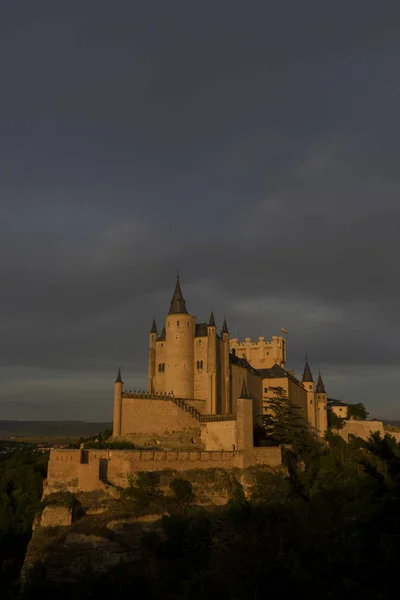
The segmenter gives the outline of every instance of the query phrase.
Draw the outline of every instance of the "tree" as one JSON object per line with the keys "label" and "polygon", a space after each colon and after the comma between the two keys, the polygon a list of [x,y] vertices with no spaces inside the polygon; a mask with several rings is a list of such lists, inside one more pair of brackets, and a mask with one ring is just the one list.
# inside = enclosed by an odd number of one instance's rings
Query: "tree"
{"label": "tree", "polygon": [[262,416],[262,421],[267,445],[273,445],[288,444],[296,442],[300,437],[304,437],[307,432],[307,426],[300,416],[299,407],[291,403],[282,387],[269,387],[274,396],[266,401],[266,414]]}
{"label": "tree", "polygon": [[347,417],[348,419],[359,420],[367,420],[369,414],[366,409],[363,403],[356,403],[358,404],[354,404],[348,405],[347,410]]}
{"label": "tree", "polygon": [[346,420],[347,419],[339,417],[337,414],[332,411],[334,410],[328,410],[328,425],[329,429],[337,431],[343,428]]}

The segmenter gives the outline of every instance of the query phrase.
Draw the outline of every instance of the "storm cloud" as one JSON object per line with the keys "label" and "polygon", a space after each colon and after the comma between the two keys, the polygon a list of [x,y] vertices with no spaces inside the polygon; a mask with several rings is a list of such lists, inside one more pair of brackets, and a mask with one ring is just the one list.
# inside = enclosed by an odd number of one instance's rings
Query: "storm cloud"
{"label": "storm cloud", "polygon": [[46,1],[4,2],[0,10],[0,264],[1,268],[0,321],[0,418],[110,420],[112,408],[112,384],[119,364],[129,389],[146,387],[148,334],[153,314],[161,329],[179,269],[188,310],[204,321],[213,308],[219,327],[225,315],[232,335],[271,336],[288,329],[288,367],[301,374],[306,351],[314,373],[321,369],[330,396],[351,402],[364,401],[373,416],[399,418],[400,286],[398,277],[400,216],[399,74],[400,10],[399,2],[288,0],[277,3],[227,1],[194,3],[156,0],[147,3],[97,1],[58,3]]}

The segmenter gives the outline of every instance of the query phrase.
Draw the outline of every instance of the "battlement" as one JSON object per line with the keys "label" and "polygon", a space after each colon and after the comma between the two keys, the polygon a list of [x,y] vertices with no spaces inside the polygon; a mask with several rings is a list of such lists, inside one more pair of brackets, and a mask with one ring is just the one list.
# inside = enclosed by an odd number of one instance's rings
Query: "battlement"
{"label": "battlement", "polygon": [[262,464],[278,468],[282,463],[281,447],[275,447],[252,448],[248,450],[232,451],[219,450],[209,451],[173,451],[115,450],[51,450],[48,468],[48,476],[45,494],[49,494],[57,491],[69,491],[73,493],[80,491],[92,491],[109,487],[128,487],[131,477],[136,473],[142,471],[152,471],[173,470],[177,471],[198,470],[221,468],[225,469],[242,468],[255,464]]}

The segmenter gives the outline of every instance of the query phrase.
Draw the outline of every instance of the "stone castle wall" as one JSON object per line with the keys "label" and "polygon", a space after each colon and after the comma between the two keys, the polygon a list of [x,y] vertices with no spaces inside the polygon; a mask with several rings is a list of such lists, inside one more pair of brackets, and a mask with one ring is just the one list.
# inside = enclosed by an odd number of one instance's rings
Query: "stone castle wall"
{"label": "stone castle wall", "polygon": [[242,468],[257,464],[263,464],[272,467],[279,467],[282,463],[281,451],[280,447],[264,447],[238,451],[144,451],[128,450],[124,451],[106,450],[52,450],[50,454],[47,483],[45,494],[49,494],[57,491],[69,491],[73,493],[80,491],[92,491],[103,489],[107,486],[127,487],[133,474],[140,471],[153,471],[173,470],[182,471],[221,468],[225,469]]}
{"label": "stone castle wall", "polygon": [[182,410],[171,400],[167,398],[134,398],[123,396],[122,401],[121,435],[134,434],[138,434],[161,435],[167,432],[190,429],[199,429],[199,422],[188,412]]}
{"label": "stone castle wall", "polygon": [[379,432],[382,438],[384,437],[385,433],[382,421],[367,421],[347,420],[343,428],[338,432],[340,436],[347,441],[350,434],[361,438],[365,440],[369,437],[371,433],[375,432]]}

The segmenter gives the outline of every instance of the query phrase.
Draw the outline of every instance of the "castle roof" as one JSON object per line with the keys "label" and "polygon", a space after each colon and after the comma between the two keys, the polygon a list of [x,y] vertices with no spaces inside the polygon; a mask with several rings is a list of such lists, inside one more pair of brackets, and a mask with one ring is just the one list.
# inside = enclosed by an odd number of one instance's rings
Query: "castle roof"
{"label": "castle roof", "polygon": [[300,386],[300,381],[293,375],[287,371],[282,367],[278,363],[269,368],[260,369],[256,369],[263,379],[286,378],[290,380]]}
{"label": "castle roof", "polygon": [[224,318],[223,324],[222,328],[221,333],[225,333],[229,334],[228,328],[227,325],[226,319]]}
{"label": "castle roof", "polygon": [[208,324],[204,322],[200,323],[196,323],[195,332],[195,337],[207,337],[208,335]]}
{"label": "castle roof", "polygon": [[211,311],[211,313],[208,325],[209,327],[213,327],[217,326],[215,324],[215,320],[213,311]]}
{"label": "castle roof", "polygon": [[230,353],[229,354],[229,363],[246,369],[247,370],[258,376],[260,376],[260,372],[256,369],[250,365],[246,359],[236,356],[236,354]]}
{"label": "castle roof", "polygon": [[248,393],[246,382],[245,378],[243,381],[242,388],[240,396],[241,399],[250,399],[250,397]]}
{"label": "castle roof", "polygon": [[121,375],[121,369],[119,368],[118,370],[117,377],[115,381],[117,383],[123,383]]}
{"label": "castle roof", "polygon": [[150,332],[151,333],[157,333],[157,329],[156,325],[155,318],[153,318],[152,326]]}
{"label": "castle roof", "polygon": [[161,335],[157,338],[157,341],[165,341],[166,339],[166,332],[165,325],[162,330],[162,331]]}
{"label": "castle roof", "polygon": [[169,312],[168,314],[188,314],[188,312],[185,305],[185,301],[182,293],[178,274],[173,296],[171,302]]}
{"label": "castle roof", "polygon": [[321,393],[325,394],[326,393],[325,388],[321,375],[321,373],[319,373],[319,375],[316,390],[317,393]]}
{"label": "castle roof", "polygon": [[313,382],[313,378],[310,367],[308,361],[309,360],[306,360],[302,380],[302,382]]}
{"label": "castle roof", "polygon": [[345,407],[349,406],[348,403],[342,402],[342,401],[330,398],[329,397],[327,403],[329,408],[331,406]]}

